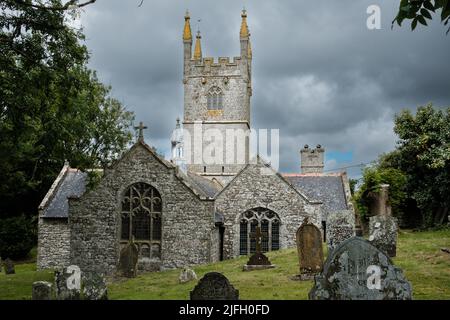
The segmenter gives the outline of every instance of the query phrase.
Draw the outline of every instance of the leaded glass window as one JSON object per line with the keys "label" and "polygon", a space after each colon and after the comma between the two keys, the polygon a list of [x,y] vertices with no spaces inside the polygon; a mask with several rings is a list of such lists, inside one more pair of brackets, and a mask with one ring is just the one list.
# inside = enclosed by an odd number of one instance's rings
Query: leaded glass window
{"label": "leaded glass window", "polygon": [[251,234],[255,232],[258,225],[261,229],[262,235],[262,241],[261,245],[263,253],[264,252],[280,249],[280,220],[277,214],[271,210],[262,207],[248,210],[241,215],[240,224],[240,255],[246,255],[254,253],[256,250],[256,243],[254,238],[250,237]]}
{"label": "leaded glass window", "polygon": [[141,257],[156,258],[160,258],[162,223],[161,225],[162,202],[159,192],[155,188],[148,184],[144,183],[137,183],[130,186],[125,192],[122,198],[121,223],[121,244],[125,244],[133,239],[138,248]]}
{"label": "leaded glass window", "polygon": [[223,109],[223,95],[222,90],[218,87],[213,87],[208,91],[207,98],[207,109],[210,110],[219,110]]}

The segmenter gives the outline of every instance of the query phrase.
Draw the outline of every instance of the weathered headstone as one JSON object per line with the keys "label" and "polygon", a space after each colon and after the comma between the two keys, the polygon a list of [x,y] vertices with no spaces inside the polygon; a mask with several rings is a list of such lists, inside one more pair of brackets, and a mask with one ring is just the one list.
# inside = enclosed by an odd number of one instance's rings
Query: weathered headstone
{"label": "weathered headstone", "polygon": [[196,275],[195,271],[189,268],[184,268],[181,272],[179,276],[179,283],[185,283],[197,279],[197,275]]}
{"label": "weathered headstone", "polygon": [[313,300],[408,300],[412,299],[412,289],[410,284],[403,275],[402,270],[394,265],[388,256],[364,239],[359,237],[354,237],[339,244],[328,256],[321,274],[315,277],[315,284],[309,294],[309,298]]}
{"label": "weathered headstone", "polygon": [[131,278],[136,277],[137,273],[138,253],[138,249],[136,245],[131,241],[120,251],[119,267],[118,269],[122,276]]}
{"label": "weathered headstone", "polygon": [[48,282],[44,281],[38,281],[33,283],[32,288],[32,300],[51,300],[52,298],[52,284]]}
{"label": "weathered headstone", "polygon": [[326,239],[327,241],[328,252],[330,252],[340,243],[345,240],[355,236],[355,217],[353,211],[349,210],[338,211],[329,213],[327,217]]}
{"label": "weathered headstone", "polygon": [[301,225],[296,234],[298,255],[299,257],[300,273],[298,276],[298,280],[309,280],[313,278],[313,276],[321,271],[323,266],[323,259],[322,236],[320,230],[313,224],[307,221]]}
{"label": "weathered headstone", "polygon": [[259,270],[271,268],[275,267],[264,254],[262,251],[262,238],[264,235],[259,226],[257,226],[255,232],[252,232],[249,236],[255,239],[256,245],[255,252],[249,259],[246,265],[244,265],[243,270],[246,271]]}
{"label": "weathered headstone", "polygon": [[190,293],[190,300],[239,300],[239,291],[235,289],[229,281],[223,274],[215,272],[210,272],[205,275],[198,283],[195,287]]}
{"label": "weathered headstone", "polygon": [[5,274],[8,275],[15,274],[15,267],[13,261],[11,259],[7,258],[4,262]]}
{"label": "weathered headstone", "polygon": [[108,298],[107,288],[105,279],[102,274],[95,272],[85,272],[82,277],[83,283],[82,285],[83,299],[88,300],[107,300]]}
{"label": "weathered headstone", "polygon": [[377,215],[369,218],[369,240],[372,244],[385,253],[390,257],[395,257],[396,255],[397,234],[398,226],[396,218],[389,216]]}
{"label": "weathered headstone", "polygon": [[372,200],[370,206],[370,212],[372,216],[379,215],[391,216],[391,207],[389,204],[389,185],[387,184],[382,184],[380,185],[379,186],[379,192],[375,193],[375,192],[371,193],[371,196]]}
{"label": "weathered headstone", "polygon": [[80,300],[81,296],[81,271],[79,267],[75,265],[72,265],[65,268],[59,269],[55,271],[55,294],[57,300]]}

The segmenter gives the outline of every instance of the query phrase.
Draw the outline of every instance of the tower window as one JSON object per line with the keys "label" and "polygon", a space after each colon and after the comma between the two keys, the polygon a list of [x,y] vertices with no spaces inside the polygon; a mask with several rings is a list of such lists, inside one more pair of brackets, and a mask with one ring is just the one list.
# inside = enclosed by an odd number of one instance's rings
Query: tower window
{"label": "tower window", "polygon": [[213,86],[209,90],[207,96],[207,106],[208,110],[219,110],[223,109],[223,95],[222,90],[218,87]]}

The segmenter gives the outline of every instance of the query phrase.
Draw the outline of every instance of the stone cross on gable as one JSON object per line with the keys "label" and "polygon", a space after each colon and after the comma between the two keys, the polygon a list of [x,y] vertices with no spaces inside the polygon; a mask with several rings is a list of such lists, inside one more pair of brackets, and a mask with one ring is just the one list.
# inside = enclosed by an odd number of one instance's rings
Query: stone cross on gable
{"label": "stone cross on gable", "polygon": [[142,121],[138,124],[140,125],[138,126],[133,127],[137,130],[139,130],[138,139],[138,141],[144,141],[144,139],[143,130],[148,128],[146,125],[145,127]]}
{"label": "stone cross on gable", "polygon": [[261,253],[262,251],[261,244],[262,246],[262,240],[263,236],[267,236],[266,237],[269,235],[265,232],[261,232],[261,230],[260,226],[257,226],[255,230],[255,232],[251,232],[250,234],[250,238],[253,239],[255,239],[256,243],[256,253]]}

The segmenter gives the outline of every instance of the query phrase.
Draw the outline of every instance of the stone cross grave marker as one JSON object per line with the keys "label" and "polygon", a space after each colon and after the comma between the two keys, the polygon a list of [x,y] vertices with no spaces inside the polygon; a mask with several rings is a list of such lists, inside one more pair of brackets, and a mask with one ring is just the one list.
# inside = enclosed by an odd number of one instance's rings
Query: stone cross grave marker
{"label": "stone cross grave marker", "polygon": [[81,271],[79,267],[75,265],[72,265],[65,268],[60,269],[55,271],[55,292],[57,300],[81,300]]}
{"label": "stone cross grave marker", "polygon": [[322,236],[320,230],[313,224],[307,221],[301,225],[296,234],[298,255],[299,257],[300,274],[298,276],[299,280],[307,280],[312,279],[314,275],[318,273],[322,270],[324,258],[322,244]]}
{"label": "stone cross grave marker", "polygon": [[263,236],[268,236],[268,233],[262,232],[260,226],[256,226],[255,232],[250,232],[250,237],[255,240],[255,253],[252,255],[243,269],[245,271],[259,270],[263,269],[274,268],[275,266],[271,264],[267,256],[263,254],[262,249],[262,240]]}
{"label": "stone cross grave marker", "polygon": [[38,281],[33,283],[32,288],[32,300],[51,300],[52,298],[52,284],[48,282],[44,281]]}
{"label": "stone cross grave marker", "polygon": [[15,274],[15,267],[13,261],[11,259],[7,258],[4,262],[5,274],[8,275]]}
{"label": "stone cross grave marker", "polygon": [[208,272],[204,277],[200,279],[198,283],[195,287],[190,293],[190,300],[239,300],[239,291],[235,289],[229,281],[223,274],[216,272]]}
{"label": "stone cross grave marker", "polygon": [[412,290],[411,285],[404,276],[402,270],[394,265],[388,256],[364,239],[359,237],[353,237],[339,244],[328,256],[321,274],[315,277],[315,282],[314,286],[309,293],[309,299],[316,300],[408,300],[412,299]]}
{"label": "stone cross grave marker", "polygon": [[132,240],[120,251],[119,267],[118,269],[122,276],[131,278],[136,277],[137,273],[138,253],[138,249],[136,245]]}

